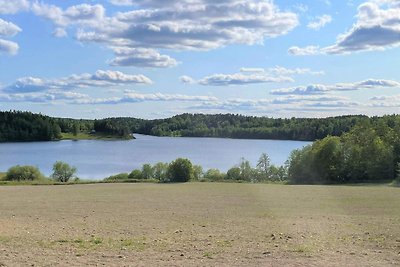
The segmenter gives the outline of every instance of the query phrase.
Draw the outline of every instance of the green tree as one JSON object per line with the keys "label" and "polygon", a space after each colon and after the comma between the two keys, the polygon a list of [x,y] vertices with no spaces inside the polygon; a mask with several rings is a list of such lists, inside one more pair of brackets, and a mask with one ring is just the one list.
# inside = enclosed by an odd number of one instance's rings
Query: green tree
{"label": "green tree", "polygon": [[72,132],[74,136],[77,136],[78,135],[80,131],[80,127],[78,123],[77,122],[73,124],[73,127]]}
{"label": "green tree", "polygon": [[247,160],[243,158],[242,158],[240,163],[239,166],[241,173],[241,180],[247,181],[251,181],[254,180],[255,172],[251,166],[250,162]]}
{"label": "green tree", "polygon": [[65,183],[66,182],[68,182],[75,174],[77,170],[75,167],[72,167],[68,164],[61,161],[58,161],[54,163],[53,168],[53,173],[51,176],[54,180]]}
{"label": "green tree", "polygon": [[217,169],[208,169],[204,175],[204,178],[209,181],[221,181],[225,179],[225,175],[222,173]]}
{"label": "green tree", "polygon": [[198,165],[193,165],[193,180],[199,181],[200,180],[203,178],[203,170],[202,166]]}
{"label": "green tree", "polygon": [[144,179],[143,175],[141,170],[137,169],[134,170],[130,173],[128,177],[131,179],[135,179],[140,180]]}
{"label": "green tree", "polygon": [[270,166],[271,168],[270,160],[269,156],[265,153],[262,153],[262,154],[259,159],[257,164],[257,168],[260,174],[260,178],[263,180],[268,180],[270,177]]}
{"label": "green tree", "polygon": [[169,165],[168,170],[168,177],[170,182],[186,182],[192,179],[193,177],[193,166],[189,159],[178,158]]}
{"label": "green tree", "polygon": [[159,181],[161,182],[165,182],[167,181],[167,177],[168,165],[167,163],[157,162],[153,167],[153,177]]}
{"label": "green tree", "polygon": [[230,169],[227,172],[227,179],[230,180],[241,180],[241,169],[238,167],[234,167]]}
{"label": "green tree", "polygon": [[142,167],[142,175],[143,179],[152,179],[154,175],[154,172],[152,166],[149,164],[144,164]]}

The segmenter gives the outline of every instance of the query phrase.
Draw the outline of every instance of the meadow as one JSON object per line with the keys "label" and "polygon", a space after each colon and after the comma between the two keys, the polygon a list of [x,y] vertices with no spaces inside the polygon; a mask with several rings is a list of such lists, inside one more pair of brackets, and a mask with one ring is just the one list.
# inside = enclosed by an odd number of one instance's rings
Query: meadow
{"label": "meadow", "polygon": [[304,186],[220,183],[194,183],[180,184],[101,184],[58,186],[22,186],[0,187],[0,266],[52,266],[56,265],[79,266],[85,265],[94,266],[281,266],[400,266],[400,193],[398,188],[383,186]]}

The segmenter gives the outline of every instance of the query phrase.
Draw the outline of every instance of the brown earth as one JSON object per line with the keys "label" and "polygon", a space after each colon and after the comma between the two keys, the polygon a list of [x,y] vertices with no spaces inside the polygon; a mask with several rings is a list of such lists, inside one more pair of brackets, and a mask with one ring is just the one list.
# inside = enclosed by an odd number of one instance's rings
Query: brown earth
{"label": "brown earth", "polygon": [[148,184],[107,184],[60,186],[20,186],[0,187],[0,266],[205,266],[400,266],[400,188],[382,187],[260,185],[244,184],[190,183],[170,185]]}

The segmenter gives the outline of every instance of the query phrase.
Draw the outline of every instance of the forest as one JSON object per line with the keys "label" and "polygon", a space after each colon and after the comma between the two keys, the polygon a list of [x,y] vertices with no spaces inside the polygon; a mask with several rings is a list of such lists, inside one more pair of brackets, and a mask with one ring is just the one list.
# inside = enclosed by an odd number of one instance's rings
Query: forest
{"label": "forest", "polygon": [[314,141],[330,136],[341,136],[349,131],[359,123],[367,121],[374,125],[378,123],[393,129],[399,122],[400,116],[394,115],[379,117],[368,117],[361,115],[332,117],[326,118],[288,118],[290,119],[248,116],[233,114],[217,114],[213,115],[197,114],[184,114],[165,119],[149,120],[125,117],[100,119],[96,120],[61,118],[54,118],[40,114],[18,111],[0,112],[0,142],[19,141],[35,141],[58,140],[62,138],[61,133],[87,133],[96,132],[109,134],[121,137],[129,136],[133,133],[160,136],[205,137],[215,137],[245,139],[299,140],[304,141]]}

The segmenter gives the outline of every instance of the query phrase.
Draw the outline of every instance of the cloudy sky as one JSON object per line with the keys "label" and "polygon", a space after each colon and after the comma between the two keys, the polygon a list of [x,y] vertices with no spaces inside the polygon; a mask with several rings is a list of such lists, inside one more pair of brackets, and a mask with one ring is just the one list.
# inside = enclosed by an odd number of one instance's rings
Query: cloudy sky
{"label": "cloudy sky", "polygon": [[276,117],[319,117],[348,114],[377,115],[399,113],[400,97],[400,0],[302,0],[285,1],[280,0],[120,0],[0,0],[0,110],[28,110],[54,116],[81,118],[97,118],[117,116],[130,116],[146,118],[160,118],[182,113],[232,113]]}

